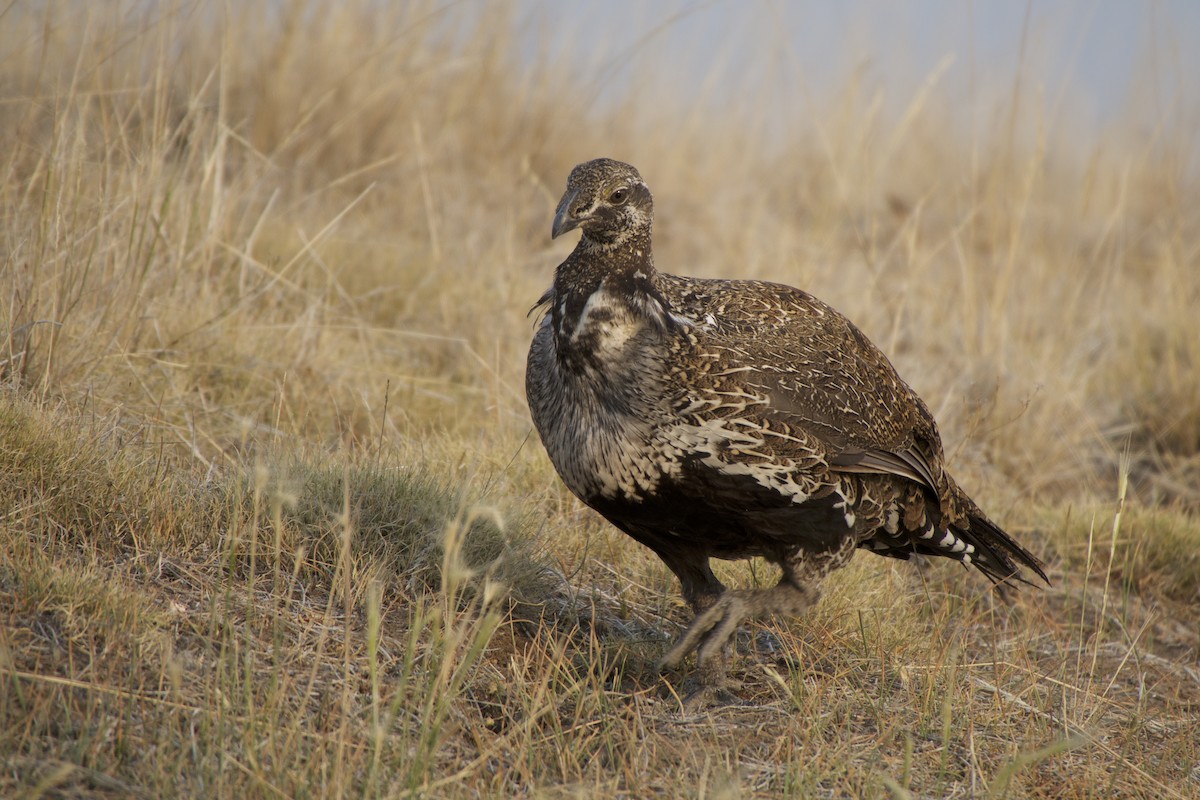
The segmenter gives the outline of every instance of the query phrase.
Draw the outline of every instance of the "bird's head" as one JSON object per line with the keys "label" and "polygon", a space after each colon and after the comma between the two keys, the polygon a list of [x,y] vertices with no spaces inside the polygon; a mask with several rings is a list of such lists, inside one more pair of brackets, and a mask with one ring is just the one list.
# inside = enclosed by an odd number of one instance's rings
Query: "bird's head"
{"label": "bird's head", "polygon": [[605,248],[617,247],[635,240],[649,237],[652,221],[653,199],[647,186],[634,166],[611,159],[600,158],[577,165],[570,174],[565,192],[558,205],[552,229],[552,239],[575,228],[582,228],[584,240]]}

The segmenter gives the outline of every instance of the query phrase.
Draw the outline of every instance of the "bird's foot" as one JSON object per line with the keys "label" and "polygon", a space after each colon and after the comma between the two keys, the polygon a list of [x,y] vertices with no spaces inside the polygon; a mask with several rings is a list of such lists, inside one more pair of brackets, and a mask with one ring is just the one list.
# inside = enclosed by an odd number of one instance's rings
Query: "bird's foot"
{"label": "bird's foot", "polygon": [[696,715],[719,707],[737,705],[740,701],[738,697],[727,688],[720,688],[703,685],[699,685],[681,699],[682,714],[687,715]]}
{"label": "bird's foot", "polygon": [[728,656],[725,648],[721,648],[715,655],[707,659],[700,665],[684,686],[690,689],[681,701],[682,709],[685,714],[698,714],[711,708],[737,704],[739,699],[732,689],[737,687],[731,687],[727,671]]}
{"label": "bird's foot", "polygon": [[678,666],[688,654],[695,650],[697,655],[698,678],[704,683],[709,662],[715,660],[721,663],[720,678],[724,678],[723,659],[724,648],[740,624],[754,611],[748,597],[759,593],[754,591],[726,591],[708,608],[697,615],[689,627],[659,662],[659,671]]}
{"label": "bird's foot", "polygon": [[785,580],[771,589],[726,591],[708,608],[699,613],[689,627],[659,662],[660,671],[678,666],[689,653],[696,651],[698,689],[689,695],[701,697],[724,691],[726,678],[725,652],[739,625],[746,619],[772,613],[792,615],[802,614],[818,599],[815,589],[803,588]]}

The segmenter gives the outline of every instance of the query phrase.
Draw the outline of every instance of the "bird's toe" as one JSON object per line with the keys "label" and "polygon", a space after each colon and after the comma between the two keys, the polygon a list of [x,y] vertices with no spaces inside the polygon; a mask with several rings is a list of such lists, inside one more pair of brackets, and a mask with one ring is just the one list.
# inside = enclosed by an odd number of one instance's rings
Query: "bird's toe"
{"label": "bird's toe", "polygon": [[686,695],[681,701],[682,710],[687,715],[698,714],[717,707],[736,705],[741,702],[739,698],[725,686],[712,686],[700,684]]}
{"label": "bird's toe", "polygon": [[716,707],[737,704],[739,699],[731,686],[727,671],[727,657],[723,650],[712,657],[700,662],[695,672],[688,678],[683,687],[686,692],[681,699],[672,689],[672,694],[679,700],[682,712],[686,715],[699,714]]}

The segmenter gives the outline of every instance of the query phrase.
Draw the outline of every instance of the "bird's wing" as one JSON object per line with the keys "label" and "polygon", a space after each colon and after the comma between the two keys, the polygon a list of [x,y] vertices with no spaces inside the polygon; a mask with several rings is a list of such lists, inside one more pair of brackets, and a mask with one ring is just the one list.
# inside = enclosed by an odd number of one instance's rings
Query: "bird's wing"
{"label": "bird's wing", "polygon": [[820,377],[808,380],[795,376],[786,381],[754,373],[745,374],[746,387],[765,392],[770,401],[757,410],[764,419],[784,421],[821,441],[830,467],[842,472],[893,474],[915,481],[938,493],[944,482],[941,465],[942,452],[936,424],[925,406],[885,360],[849,363],[843,358],[812,371]]}
{"label": "bird's wing", "polygon": [[[787,286],[758,282],[716,282],[671,278],[664,290],[669,302],[695,320],[694,336],[710,379],[718,390],[744,392],[765,400],[739,412],[749,426],[788,427],[821,453],[827,467],[839,472],[893,474],[913,481],[942,498],[946,493],[940,438],[933,416],[881,351],[844,316],[807,293]],[[794,441],[772,437],[769,441],[784,451],[794,448]]]}
{"label": "bird's wing", "polygon": [[[897,374],[891,364],[874,347],[852,353],[810,347],[803,353],[802,369],[791,372],[748,370],[741,375],[746,389],[768,399],[753,411],[767,425],[783,423],[820,442],[828,466],[840,472],[894,474],[925,486],[937,496],[945,488],[941,446],[936,424],[926,406]],[[774,363],[787,363],[785,352]]]}

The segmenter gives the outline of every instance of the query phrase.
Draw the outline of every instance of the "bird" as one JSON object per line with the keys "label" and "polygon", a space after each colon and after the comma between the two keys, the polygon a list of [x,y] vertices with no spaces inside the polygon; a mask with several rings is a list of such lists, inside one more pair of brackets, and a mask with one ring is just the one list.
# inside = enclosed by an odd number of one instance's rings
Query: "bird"
{"label": "bird", "polygon": [[[750,619],[801,615],[818,601],[821,581],[862,549],[887,557],[942,556],[975,567],[995,584],[1030,583],[1028,571],[1049,585],[1042,562],[987,517],[947,472],[939,429],[929,409],[878,348],[845,316],[807,292],[784,284],[754,280],[699,279],[658,272],[652,254],[653,197],[635,166],[601,157],[575,166],[554,213],[552,239],[580,228],[581,238],[529,313],[541,313],[527,358],[526,395],[532,420],[554,468],[572,493],[617,528],[654,552],[675,575],[695,618],[659,662],[660,671],[678,667],[694,651],[696,688],[684,699],[690,708],[728,697],[727,649],[739,626]],[[760,557],[780,568],[779,582],[767,588],[729,589],[712,572],[711,559],[735,560]]]}

